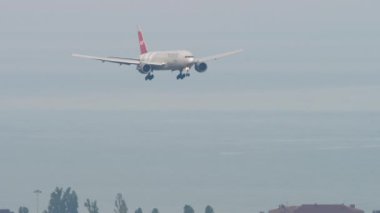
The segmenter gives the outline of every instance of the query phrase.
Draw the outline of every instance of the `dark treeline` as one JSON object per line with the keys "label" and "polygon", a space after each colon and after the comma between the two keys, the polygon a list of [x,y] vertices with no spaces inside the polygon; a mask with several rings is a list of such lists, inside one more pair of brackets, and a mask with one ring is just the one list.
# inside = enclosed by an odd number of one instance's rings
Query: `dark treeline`
{"label": "dark treeline", "polygon": [[22,206],[20,207],[19,208],[18,213],[29,213],[29,211],[27,207]]}
{"label": "dark treeline", "polygon": [[[65,190],[62,188],[56,187],[54,191],[50,194],[50,198],[48,208],[42,212],[45,213],[78,213],[79,204],[78,203],[78,197],[75,191],[70,188],[70,187]],[[126,202],[121,193],[118,193],[115,198],[114,207],[114,213],[128,213],[128,208]],[[99,209],[97,205],[97,200],[91,200],[87,198],[83,205],[88,211],[88,213],[99,213]],[[184,205],[184,213],[195,213],[194,209],[189,205]],[[18,211],[18,213],[29,213],[28,207],[21,206]],[[209,204],[205,209],[205,213],[214,213],[213,209]],[[143,213],[141,206],[134,211],[134,213]],[[157,208],[153,208],[151,213],[160,213]]]}

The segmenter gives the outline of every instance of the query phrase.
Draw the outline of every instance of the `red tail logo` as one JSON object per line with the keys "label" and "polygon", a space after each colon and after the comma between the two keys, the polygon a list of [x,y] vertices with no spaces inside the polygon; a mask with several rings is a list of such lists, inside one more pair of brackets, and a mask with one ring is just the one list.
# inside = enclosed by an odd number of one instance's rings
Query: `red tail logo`
{"label": "red tail logo", "polygon": [[147,53],[148,52],[147,49],[146,45],[144,41],[143,35],[141,29],[139,29],[138,34],[139,43],[140,49],[140,53],[143,54]]}

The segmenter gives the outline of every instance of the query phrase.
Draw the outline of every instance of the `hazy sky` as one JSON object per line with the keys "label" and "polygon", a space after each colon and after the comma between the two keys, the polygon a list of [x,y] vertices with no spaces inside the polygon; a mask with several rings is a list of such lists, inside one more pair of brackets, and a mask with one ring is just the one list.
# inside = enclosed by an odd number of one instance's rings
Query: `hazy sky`
{"label": "hazy sky", "polygon": [[[379,54],[380,36],[378,8],[378,1],[230,1],[87,1],[83,0],[75,1],[30,1],[4,0],[0,2],[1,46],[1,108],[98,109],[136,109],[197,108],[216,109],[337,110],[378,110],[380,106],[378,79],[379,75]],[[198,57],[239,48],[245,49],[245,53],[216,62],[210,62],[208,71],[203,74],[193,73],[192,78],[185,81],[175,81],[175,73],[158,73],[154,82],[146,83],[133,66],[119,66],[69,57],[74,52],[107,56],[111,55],[137,57],[138,51],[136,32],[136,24],[143,26],[149,50],[189,49]]]}
{"label": "hazy sky", "polygon": [[[181,211],[182,204],[179,200],[193,199],[198,206],[208,203],[208,196],[231,192],[236,198],[227,203],[226,193],[214,202],[220,213],[232,212],[239,204],[242,212],[265,210],[276,206],[281,202],[311,202],[322,196],[320,201],[345,202],[345,198],[338,199],[338,193],[328,196],[319,191],[309,197],[303,193],[308,189],[313,190],[326,183],[333,184],[339,182],[340,175],[316,181],[316,188],[308,188],[291,181],[291,175],[287,174],[284,181],[273,182],[260,179],[264,185],[248,183],[256,176],[255,170],[265,173],[269,167],[270,172],[289,166],[301,168],[300,175],[306,179],[319,174],[308,170],[310,164],[297,164],[307,159],[317,168],[332,163],[323,173],[328,174],[343,167],[346,175],[356,175],[343,163],[340,155],[320,153],[319,150],[338,150],[338,154],[355,156],[354,150],[360,149],[359,161],[351,162],[355,169],[373,176],[365,180],[371,185],[380,174],[373,171],[380,159],[373,154],[379,149],[378,113],[380,106],[380,17],[378,0],[344,0],[322,1],[293,0],[279,1],[236,0],[232,1],[214,0],[203,1],[165,0],[154,1],[140,0],[67,0],[63,1],[41,0],[0,0],[0,148],[1,156],[0,170],[10,175],[0,176],[0,208],[15,208],[19,206],[18,195],[23,194],[24,203],[33,209],[34,198],[28,193],[36,187],[44,189],[44,206],[53,186],[77,186],[78,192],[98,200],[104,208],[111,209],[113,196],[117,191],[119,178],[107,180],[115,173],[125,178],[126,184],[135,193],[147,182],[146,192],[161,198],[147,198],[137,195],[131,210],[138,205],[163,205],[169,213]],[[231,50],[243,48],[243,53],[210,63],[207,72],[200,74],[193,71],[190,78],[180,81],[176,80],[176,73],[167,72],[157,73],[153,82],[144,82],[144,76],[136,71],[134,66],[122,66],[70,57],[72,53],[106,56],[138,57],[136,25],[141,25],[149,50],[188,49],[199,57]],[[184,186],[188,172],[181,173],[182,182],[173,177],[165,176],[181,168],[181,162],[190,168],[202,165],[199,156],[204,160],[211,159],[199,172],[203,174],[217,166],[217,174],[227,176],[219,183],[242,182],[239,186],[230,185],[224,190],[210,180],[216,176],[207,176],[204,182],[198,176],[190,179],[189,189]],[[127,173],[117,173],[119,162],[140,159],[139,151],[143,152],[139,166],[144,168],[147,161],[149,166],[141,171],[129,163],[126,167],[139,174],[147,175],[159,168],[163,169],[161,180],[157,185],[150,179],[134,183]],[[97,162],[94,168],[106,174],[92,183],[82,183],[90,175],[99,175],[95,172],[83,173],[79,181],[70,175],[59,177],[57,168],[67,169],[62,174],[70,174],[69,165],[74,164],[74,159],[85,161],[74,168],[75,172],[82,171],[88,162]],[[292,112],[338,112],[334,117],[313,115],[316,123],[307,116],[280,116],[280,125],[270,113],[256,121],[255,111]],[[376,208],[369,202],[365,203],[368,186],[362,188],[356,186],[345,193],[359,193],[364,208]],[[151,146],[155,141],[165,141],[159,150],[166,156],[156,154]],[[121,150],[134,150],[132,157],[123,158],[122,152],[112,159],[112,154]],[[336,187],[337,191],[345,189],[343,184],[353,184],[364,181],[357,177]],[[260,145],[266,140],[262,153],[245,151]],[[177,165],[171,157],[180,157],[177,152],[185,152],[190,150]],[[184,113],[197,110],[211,112],[211,118],[206,114],[197,115]],[[267,160],[268,167],[259,163],[249,166],[250,160]],[[173,181],[171,187],[180,189],[172,191],[165,189],[166,179]],[[64,155],[78,145],[71,161]],[[286,149],[284,156],[270,160],[266,156],[281,155],[281,147]],[[60,160],[47,160],[41,156],[50,153],[50,157],[59,156]],[[239,169],[252,169],[239,176],[228,176],[232,173],[239,174]],[[193,193],[192,189],[202,188],[207,183],[213,186]],[[23,169],[28,171],[24,178],[14,178],[12,174],[21,176]],[[301,194],[291,197],[292,185]],[[198,139],[197,134],[205,136],[200,143],[191,144]],[[53,180],[41,175],[47,169]],[[306,133],[302,132],[303,122],[308,122]],[[305,147],[303,139],[319,142],[307,142],[311,147]],[[258,129],[268,133],[263,140]],[[212,147],[216,147],[217,157],[212,157]],[[275,188],[290,183],[279,192]],[[177,194],[189,190],[188,197]],[[355,197],[348,197],[346,202],[355,202]],[[149,116],[142,113],[135,110],[149,111]],[[100,160],[91,153],[101,153]],[[106,143],[111,143],[114,148],[106,148]],[[94,191],[93,185],[103,186]],[[317,158],[309,160],[308,153]],[[174,147],[166,151],[165,145]],[[183,130],[180,124],[191,130]],[[280,164],[284,158],[287,165]],[[224,110],[233,114],[224,115]],[[326,157],[325,161],[314,160]],[[172,201],[177,206],[170,208]],[[365,113],[364,117],[354,113]],[[291,149],[296,145],[302,149]]]}

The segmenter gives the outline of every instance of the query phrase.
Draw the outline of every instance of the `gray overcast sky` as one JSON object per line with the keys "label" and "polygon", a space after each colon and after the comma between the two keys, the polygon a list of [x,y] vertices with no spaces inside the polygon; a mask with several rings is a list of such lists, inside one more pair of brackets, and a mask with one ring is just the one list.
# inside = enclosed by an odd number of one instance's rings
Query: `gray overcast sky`
{"label": "gray overcast sky", "polygon": [[[70,1],[4,1],[0,2],[1,46],[1,103],[1,108],[52,108],[141,109],[192,108],[305,110],[378,110],[380,106],[377,80],[379,76],[379,59],[380,31],[378,27],[380,18],[377,12],[380,3],[376,1],[200,1]],[[158,74],[156,81],[146,84],[132,66],[118,66],[71,58],[70,54],[74,52],[89,54],[136,57],[138,53],[136,30],[136,24],[141,24],[150,50],[189,49],[198,57],[238,48],[245,48],[245,53],[210,64],[208,72],[202,75],[194,73],[191,80],[177,82],[173,73]]]}
{"label": "gray overcast sky", "polygon": [[[379,158],[380,60],[380,0],[335,0],[329,1],[281,0],[276,1],[238,0],[231,1],[217,0],[162,0],[158,1],[136,0],[64,0],[0,0],[0,172],[0,207],[16,209],[20,205],[35,206],[30,192],[38,187],[44,191],[42,207],[46,207],[49,193],[55,186],[74,186],[83,200],[87,197],[98,199],[103,211],[112,210],[112,198],[119,190],[126,193],[132,209],[140,205],[146,209],[157,207],[168,213],[180,212],[186,201],[197,206],[198,213],[207,203],[215,204],[218,213],[243,212],[256,212],[275,207],[280,203],[298,204],[304,202],[356,202],[368,210],[375,208],[374,197],[379,197]],[[168,72],[157,73],[153,82],[146,82],[133,66],[121,66],[70,57],[72,53],[138,57],[136,25],[142,26],[149,50],[189,49],[198,57],[241,48],[246,50],[241,54],[210,63],[208,71],[202,74],[193,72],[191,78],[180,81],[175,80],[176,74]],[[299,168],[295,173],[300,178],[294,180],[285,168]],[[152,172],[157,174],[157,179],[151,177]],[[299,112],[313,112],[310,116]],[[280,114],[287,111],[300,113]],[[335,193],[326,193],[330,189]]]}

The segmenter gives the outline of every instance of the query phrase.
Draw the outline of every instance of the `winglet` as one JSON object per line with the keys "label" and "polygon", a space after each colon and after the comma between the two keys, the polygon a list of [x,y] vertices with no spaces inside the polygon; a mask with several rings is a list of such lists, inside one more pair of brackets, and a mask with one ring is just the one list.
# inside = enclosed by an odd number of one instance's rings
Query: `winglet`
{"label": "winglet", "polygon": [[138,35],[140,50],[140,54],[144,54],[148,52],[147,49],[146,44],[144,40],[142,31],[140,26],[138,26]]}

